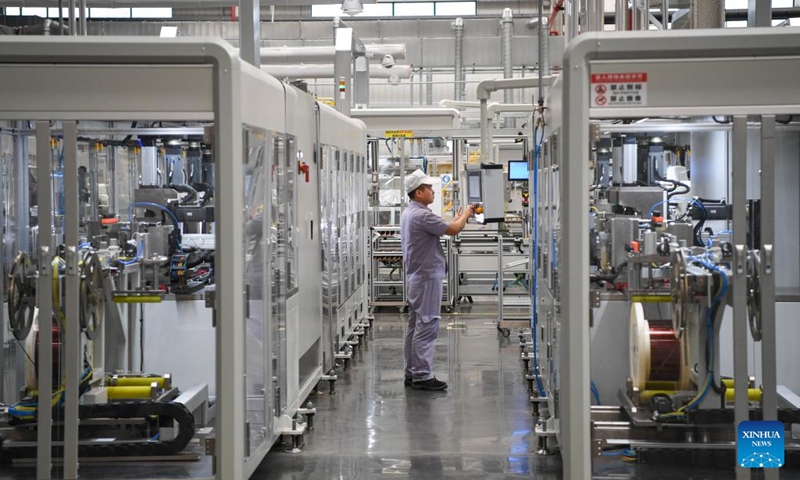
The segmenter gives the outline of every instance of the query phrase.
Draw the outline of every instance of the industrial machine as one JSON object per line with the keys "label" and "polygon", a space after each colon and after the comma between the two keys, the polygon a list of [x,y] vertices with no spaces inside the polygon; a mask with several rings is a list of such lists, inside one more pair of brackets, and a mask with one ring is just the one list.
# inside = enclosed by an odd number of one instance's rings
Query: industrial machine
{"label": "industrial machine", "polygon": [[[764,68],[797,69],[796,50],[774,50],[796,39],[796,32],[754,31],[697,32],[586,34],[575,40],[565,59],[565,73],[554,84],[536,122],[530,179],[533,294],[534,313],[529,334],[520,337],[531,392],[541,453],[562,451],[566,478],[588,478],[594,464],[622,459],[630,463],[670,463],[736,469],[736,478],[750,478],[736,455],[737,424],[745,420],[778,420],[785,425],[786,466],[796,465],[797,442],[790,433],[798,420],[800,383],[793,369],[795,348],[780,339],[797,337],[792,311],[794,292],[800,283],[792,265],[796,263],[796,183],[800,178],[796,167],[798,128],[789,114],[800,108],[786,99],[796,97],[796,86],[779,79],[748,85],[745,96],[729,80]],[[685,89],[677,76],[695,80]]]}
{"label": "industrial machine", "polygon": [[[450,137],[460,125],[460,115],[456,109],[420,108],[416,109],[366,109],[353,111],[353,116],[364,121],[368,128],[370,161],[368,167],[370,210],[368,217],[370,231],[369,250],[370,263],[369,274],[370,308],[395,307],[402,311],[406,309],[405,278],[400,240],[400,218],[408,200],[403,187],[403,178],[418,169],[439,181],[433,187],[435,194],[431,210],[444,218],[451,218],[458,205],[458,177],[453,171],[458,153],[449,141]],[[455,271],[452,267],[444,281],[442,307],[448,310],[455,304]],[[450,238],[443,236],[441,244],[449,266],[454,264]]]}
{"label": "industrial machine", "polygon": [[[79,457],[163,457],[175,460],[196,460],[205,453],[215,456],[204,472],[223,478],[248,478],[281,435],[296,447],[314,410],[304,403],[320,381],[334,379],[335,358],[364,330],[365,290],[366,241],[364,184],[366,138],[363,124],[339,113],[239,60],[228,44],[214,40],[96,39],[64,38],[55,43],[38,38],[0,42],[0,68],[6,78],[0,110],[4,208],[3,268],[8,278],[0,340],[5,346],[0,386],[0,457],[9,461],[35,457],[37,478],[77,478]],[[60,459],[64,467],[53,471],[52,459]],[[336,272],[330,262],[348,266]],[[48,408],[39,408],[40,399],[47,399]]]}

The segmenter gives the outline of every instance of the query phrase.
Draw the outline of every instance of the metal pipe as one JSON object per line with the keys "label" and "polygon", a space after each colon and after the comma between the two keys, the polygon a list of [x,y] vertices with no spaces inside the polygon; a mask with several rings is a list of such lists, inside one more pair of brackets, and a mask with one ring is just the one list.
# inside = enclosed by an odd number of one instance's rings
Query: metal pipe
{"label": "metal pipe", "polygon": [[664,30],[669,30],[669,0],[661,0],[662,28]]}
{"label": "metal pipe", "polygon": [[488,129],[491,128],[491,117],[489,116],[488,101],[493,91],[514,88],[536,88],[544,82],[547,86],[553,82],[553,77],[549,76],[547,77],[494,80],[486,80],[481,82],[477,88],[477,96],[480,101],[481,123],[480,122],[481,134],[481,161],[488,162],[491,156],[491,136]]}
{"label": "metal pipe", "polygon": [[62,35],[64,35],[63,22],[63,0],[58,0],[58,18],[59,24],[61,28],[60,33]]}
{"label": "metal pipe", "polygon": [[88,36],[87,20],[88,12],[87,4],[87,0],[80,0],[80,27],[79,34],[83,36]]}
{"label": "metal pipe", "polygon": [[[506,8],[503,12],[501,22],[501,54],[503,73],[503,78],[508,79],[513,78],[512,46],[513,28],[513,14],[511,8]],[[513,91],[509,90],[505,90],[504,95],[504,103],[513,103]]]}
{"label": "metal pipe", "polygon": [[433,72],[429,67],[426,71],[426,105],[433,105]]}
{"label": "metal pipe", "polygon": [[567,0],[566,14],[567,18],[566,24],[568,29],[567,34],[567,41],[568,43],[578,35],[580,25],[579,10],[580,0]]}
{"label": "metal pipe", "polygon": [[604,31],[604,6],[602,0],[588,0],[587,19],[587,31]]}
{"label": "metal pipe", "polygon": [[77,35],[76,20],[75,14],[76,4],[76,0],[69,0],[68,4],[69,12],[68,11],[69,17],[69,27],[70,35]]}
{"label": "metal pipe", "polygon": [[615,17],[615,26],[617,31],[624,31],[628,29],[629,13],[628,0],[616,0]]}
{"label": "metal pipe", "polygon": [[[334,78],[334,66],[329,64],[293,65],[278,65],[270,64],[261,66],[261,70],[277,78]],[[397,75],[401,79],[410,79],[412,75],[412,69],[410,65],[396,65],[390,68],[385,68],[378,66],[370,66],[370,78],[389,78],[393,75]]]}
{"label": "metal pipe", "polygon": [[[290,47],[284,46],[282,47],[262,47],[260,50],[261,60],[264,64],[271,63],[327,63],[333,61],[335,56],[335,47],[331,46],[310,46]],[[406,45],[402,44],[365,44],[366,56],[375,62],[382,62],[385,55],[389,55],[395,60],[401,60],[406,59]]]}
{"label": "metal pipe", "polygon": [[455,100],[464,100],[465,87],[464,84],[463,59],[463,46],[464,24],[463,19],[459,17],[455,19],[452,27],[455,32],[455,63],[454,67],[455,71],[454,94]]}
{"label": "metal pipe", "polygon": [[724,28],[726,15],[725,10],[725,4],[724,0],[691,0],[690,4],[691,24],[693,29],[718,28]]}
{"label": "metal pipe", "polygon": [[649,30],[650,24],[650,0],[642,0],[642,10],[641,14],[642,24],[642,30]]}
{"label": "metal pipe", "polygon": [[543,102],[544,87],[541,83],[541,78],[544,76],[549,74],[549,34],[544,33],[549,26],[544,23],[543,0],[539,0],[538,5],[538,18],[539,22],[538,41],[538,61],[539,65],[538,72],[538,77],[540,80],[538,91],[539,103]]}

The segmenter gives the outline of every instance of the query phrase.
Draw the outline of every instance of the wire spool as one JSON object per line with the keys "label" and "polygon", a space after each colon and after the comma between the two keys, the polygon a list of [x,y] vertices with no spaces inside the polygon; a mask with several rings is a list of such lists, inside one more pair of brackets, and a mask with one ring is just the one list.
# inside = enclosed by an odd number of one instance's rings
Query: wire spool
{"label": "wire spool", "polygon": [[104,297],[102,271],[102,265],[98,256],[94,253],[90,253],[85,257],[81,267],[80,296],[80,309],[79,313],[81,329],[85,332],[86,336],[91,340],[95,339],[96,332],[103,319],[104,313]]}
{"label": "wire spool", "polygon": [[[40,331],[39,311],[36,307],[33,322],[33,335],[29,335],[25,340],[24,348],[27,355],[31,360],[26,359],[25,366],[25,377],[26,387],[29,392],[39,389],[37,366],[32,362],[38,362],[38,357],[40,340],[39,329]],[[60,361],[61,351],[61,329],[57,319],[53,316],[52,323],[52,384],[53,388],[58,388],[61,383]]]}
{"label": "wire spool", "polygon": [[649,320],[645,319],[643,304],[634,301],[631,308],[630,321],[630,369],[633,385],[641,391],[645,390],[648,382],[675,382],[677,389],[686,389],[689,385],[689,373],[684,361],[682,343],[675,335],[671,320]]}
{"label": "wire spool", "polygon": [[8,293],[8,311],[10,327],[15,338],[20,341],[25,340],[30,332],[34,320],[35,302],[35,283],[32,276],[35,272],[28,257],[25,253],[20,253],[16,258],[13,264],[9,280]]}

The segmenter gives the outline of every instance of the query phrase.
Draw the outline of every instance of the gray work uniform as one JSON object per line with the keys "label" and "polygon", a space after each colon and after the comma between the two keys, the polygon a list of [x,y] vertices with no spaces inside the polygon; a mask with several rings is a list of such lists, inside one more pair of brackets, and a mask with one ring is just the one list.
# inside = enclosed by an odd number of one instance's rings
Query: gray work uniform
{"label": "gray work uniform", "polygon": [[424,205],[412,200],[403,212],[401,220],[401,239],[409,312],[404,351],[405,361],[405,377],[412,377],[416,381],[423,381],[433,378],[432,372],[435,342],[438,334],[442,292],[443,287],[442,282],[446,275],[446,261],[440,243],[440,239],[450,225]]}

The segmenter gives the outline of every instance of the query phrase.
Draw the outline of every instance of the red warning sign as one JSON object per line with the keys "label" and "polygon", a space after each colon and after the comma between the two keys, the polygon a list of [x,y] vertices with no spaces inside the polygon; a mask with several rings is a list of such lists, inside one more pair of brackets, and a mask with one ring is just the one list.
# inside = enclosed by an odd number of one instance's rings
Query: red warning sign
{"label": "red warning sign", "polygon": [[595,73],[591,75],[592,101],[591,108],[606,107],[635,107],[647,105],[647,92],[648,76],[647,72],[624,72],[622,73]]}

